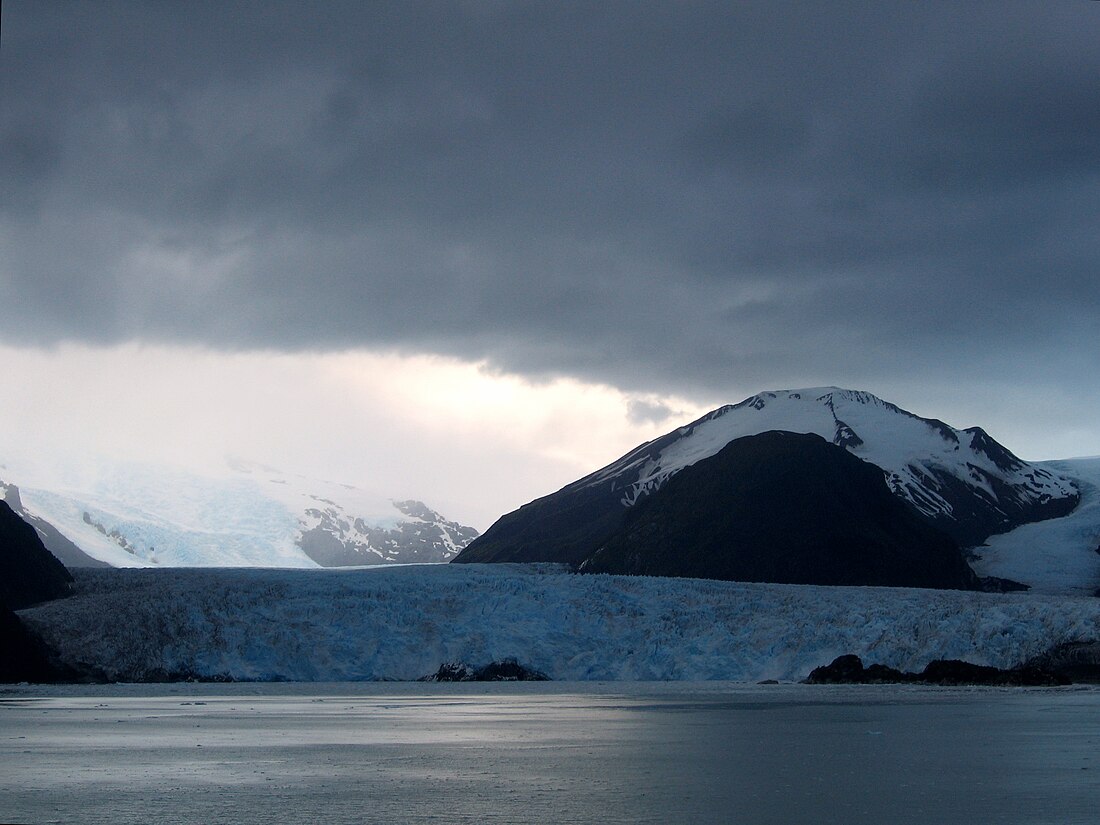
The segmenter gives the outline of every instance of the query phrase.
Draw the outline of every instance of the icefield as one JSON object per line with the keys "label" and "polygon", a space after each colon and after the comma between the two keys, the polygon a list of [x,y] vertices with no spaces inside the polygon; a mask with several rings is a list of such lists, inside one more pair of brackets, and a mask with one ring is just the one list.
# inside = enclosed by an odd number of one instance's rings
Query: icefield
{"label": "icefield", "polygon": [[304,571],[261,569],[138,569],[77,571],[77,595],[20,612],[69,662],[96,666],[113,680],[138,681],[161,676],[303,681],[412,680],[435,672],[442,662],[460,661],[476,665],[510,657],[557,680],[798,680],[843,652],[908,671],[920,670],[933,658],[956,658],[1006,668],[1065,641],[1100,640],[1100,599],[1020,593],[1002,594],[887,588],[838,588],[659,578],[572,574],[554,566],[499,565],[432,565]]}

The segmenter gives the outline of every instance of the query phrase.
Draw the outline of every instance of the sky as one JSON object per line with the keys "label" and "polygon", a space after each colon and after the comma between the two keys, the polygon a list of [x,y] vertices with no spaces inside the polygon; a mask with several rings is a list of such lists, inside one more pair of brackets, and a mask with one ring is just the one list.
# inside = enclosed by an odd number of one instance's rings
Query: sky
{"label": "sky", "polygon": [[228,455],[418,498],[482,530],[498,516],[715,407],[767,389],[835,385],[868,390],[916,413],[986,430],[1025,459],[1100,454],[1100,4],[1083,0],[952,4],[741,2],[83,3],[5,0],[0,50],[0,456],[110,453],[216,470]]}

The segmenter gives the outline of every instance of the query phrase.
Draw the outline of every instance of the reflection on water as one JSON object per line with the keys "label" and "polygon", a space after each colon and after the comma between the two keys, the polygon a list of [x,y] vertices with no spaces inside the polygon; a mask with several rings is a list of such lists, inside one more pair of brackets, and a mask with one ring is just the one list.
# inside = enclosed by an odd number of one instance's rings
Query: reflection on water
{"label": "reflection on water", "polygon": [[539,684],[491,685],[186,685],[16,689],[0,693],[0,821],[82,822],[571,823],[949,823],[1094,823],[1100,806],[1100,689],[972,690],[884,687],[751,686],[723,684]]}

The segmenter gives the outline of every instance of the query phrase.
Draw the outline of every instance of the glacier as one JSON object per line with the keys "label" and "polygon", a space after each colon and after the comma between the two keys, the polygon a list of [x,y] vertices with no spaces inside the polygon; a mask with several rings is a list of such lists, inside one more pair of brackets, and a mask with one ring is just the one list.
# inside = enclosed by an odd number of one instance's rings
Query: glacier
{"label": "glacier", "polygon": [[246,566],[299,568],[393,562],[444,562],[454,557],[478,532],[449,520],[418,500],[394,500],[358,486],[311,478],[233,459],[223,475],[199,474],[179,467],[87,457],[55,466],[31,462],[1,464],[0,494],[16,483],[25,513],[49,523],[91,557],[114,567],[187,566],[224,567]]}
{"label": "glacier", "polygon": [[1081,498],[1077,507],[1066,516],[1022,525],[1009,532],[989,537],[983,545],[973,549],[972,567],[979,575],[1000,577],[1028,583],[1034,593],[1081,595],[1100,594],[1100,457],[1089,457],[1036,463],[1052,471],[1074,479],[1079,488]]}
{"label": "glacier", "polygon": [[921,670],[931,659],[952,658],[1008,668],[1063,642],[1100,640],[1100,599],[1024,593],[1003,594],[887,588],[826,587],[576,574],[551,565],[409,565],[328,570],[174,568],[76,571],[76,595],[19,612],[69,663],[94,667],[113,680],[138,681],[174,675],[243,680],[331,681],[410,680],[434,673],[443,662],[485,663],[510,657],[557,680],[798,680],[844,652],[904,670]]}
{"label": "glacier", "polygon": [[1012,486],[1022,502],[1074,497],[1078,492],[1072,480],[1046,467],[1022,461],[1007,452],[979,428],[957,429],[935,419],[923,419],[867,392],[834,387],[761,392],[736,404],[719,408],[698,421],[666,436],[672,440],[654,455],[640,448],[576,484],[580,486],[600,483],[627,470],[637,470],[637,478],[622,502],[629,505],[656,489],[678,470],[714,455],[733,439],[770,430],[817,434],[882,469],[893,492],[909,502],[923,515],[953,518],[953,504],[943,493],[944,479],[978,489],[995,503],[999,495],[990,480],[998,479]]}

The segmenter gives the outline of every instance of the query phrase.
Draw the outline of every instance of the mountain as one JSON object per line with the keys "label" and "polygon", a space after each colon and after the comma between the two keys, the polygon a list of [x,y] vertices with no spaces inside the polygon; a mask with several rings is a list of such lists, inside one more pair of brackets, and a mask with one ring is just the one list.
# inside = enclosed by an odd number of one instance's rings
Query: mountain
{"label": "mountain", "polygon": [[0,683],[60,681],[76,676],[69,668],[54,666],[50,649],[31,631],[13,611],[27,608],[69,595],[73,579],[66,567],[45,548],[36,528],[23,519],[7,501],[0,499]]}
{"label": "mountain", "polygon": [[774,431],[814,434],[879,468],[890,491],[923,519],[965,547],[978,545],[991,535],[1003,533],[1025,523],[1063,516],[1074,510],[1081,497],[1075,481],[1056,470],[1022,461],[977,427],[958,430],[938,420],[919,417],[869,393],[830,387],[762,393],[716,410],[690,424],[636,448],[608,466],[502,517],[458,556],[457,562],[557,561],[579,566],[621,530],[628,511],[685,468],[716,455],[734,439]]}
{"label": "mountain", "polygon": [[33,527],[17,515],[6,501],[0,501],[0,604],[12,610],[17,610],[42,602],[68,595],[73,579],[67,569],[45,548]]}
{"label": "mountain", "polygon": [[418,500],[394,501],[391,506],[408,518],[390,526],[371,525],[327,498],[304,511],[312,526],[304,525],[297,543],[309,557],[322,566],[350,566],[388,562],[421,562],[434,563],[448,561],[477,536],[477,531],[445,518]]}
{"label": "mountain", "polygon": [[0,500],[6,501],[13,511],[36,530],[40,539],[47,550],[68,568],[81,567],[109,567],[110,565],[87,554],[65,536],[51,523],[25,510],[22,503],[18,487],[0,480]]}
{"label": "mountain", "polygon": [[20,478],[20,488],[4,484],[5,496],[16,499],[23,514],[37,526],[45,539],[52,532],[95,562],[117,566],[311,567],[449,561],[477,534],[474,529],[449,520],[419,500],[391,500],[352,485],[316,480],[245,462],[232,462],[228,476],[204,476],[169,467],[96,460],[73,468],[7,467],[4,474]]}
{"label": "mountain", "polygon": [[881,470],[816,435],[773,431],[735,439],[714,455],[685,468],[626,512],[622,525],[581,567],[584,571],[798,584],[900,586],[978,590],[979,583],[956,543],[919,516],[888,489]]}

